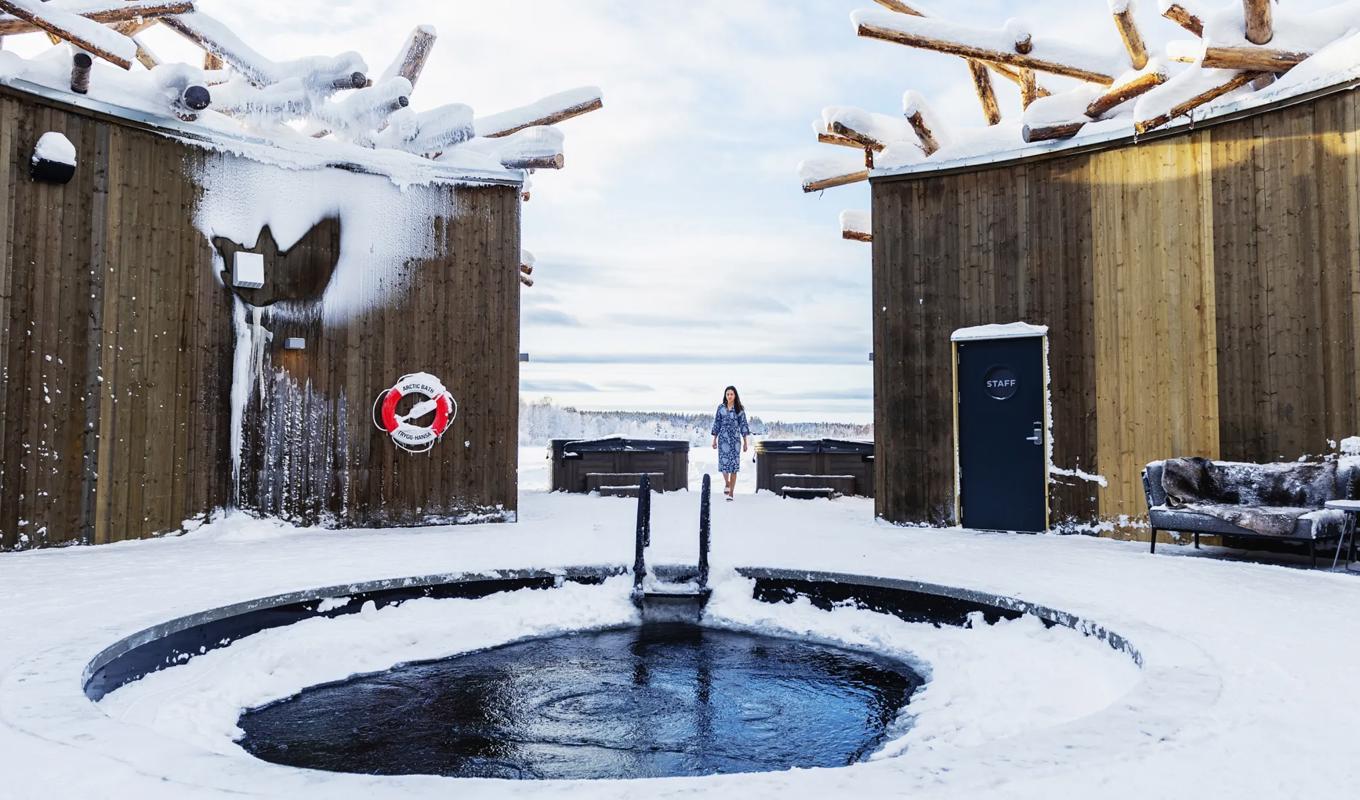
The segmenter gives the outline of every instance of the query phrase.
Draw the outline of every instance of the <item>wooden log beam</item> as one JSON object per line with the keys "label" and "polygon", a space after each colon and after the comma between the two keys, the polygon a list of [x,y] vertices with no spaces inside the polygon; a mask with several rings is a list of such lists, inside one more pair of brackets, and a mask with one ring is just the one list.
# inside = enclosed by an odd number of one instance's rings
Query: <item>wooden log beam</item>
{"label": "wooden log beam", "polygon": [[942,40],[863,22],[858,25],[857,34],[862,37],[877,39],[915,48],[1035,70],[1074,78],[1107,86],[1113,82],[1113,76],[1083,68],[1035,57],[1031,54],[1011,53],[960,42]]}
{"label": "wooden log beam", "polygon": [[[1007,65],[988,62],[984,62],[990,70],[1017,85],[1023,93],[1025,89],[1025,79],[1024,75],[1025,69],[1011,67]],[[1034,89],[1037,97],[1046,97],[1051,95],[1051,91],[1038,83],[1036,78],[1034,82]],[[1031,74],[1035,71],[1028,70]]]}
{"label": "wooden log beam", "polygon": [[112,26],[114,30],[126,36],[132,37],[158,23],[158,19],[153,18],[151,19],[136,20],[118,23]]}
{"label": "wooden log beam", "polygon": [[998,124],[1001,120],[1001,114],[994,90],[992,86],[989,72],[985,64],[980,61],[971,59],[966,62],[969,70],[976,94],[982,107],[984,117],[989,126]]}
{"label": "wooden log beam", "polygon": [[1163,17],[1179,25],[1196,36],[1203,37],[1203,22],[1197,15],[1178,3],[1172,3],[1163,11]]}
{"label": "wooden log beam", "polygon": [[137,44],[136,59],[141,65],[148,70],[152,69],[161,64],[161,60],[155,54],[139,37],[133,35],[133,41]]}
{"label": "wooden log beam", "polygon": [[[120,2],[72,13],[98,23],[126,23],[115,26],[115,30],[127,36],[153,24],[161,17],[192,12],[194,8],[192,0],[141,0],[137,2]],[[0,35],[13,35],[37,32],[45,29],[33,22],[11,13],[0,16]]]}
{"label": "wooden log beam", "polygon": [[1040,98],[1039,89],[1034,71],[1029,69],[1025,69],[1020,71],[1021,78],[1020,89],[1022,108],[1028,108],[1035,100]]}
{"label": "wooden log beam", "polygon": [[[898,0],[873,0],[879,5],[889,10],[911,16],[926,17],[926,14]],[[1020,71],[1004,64],[985,62],[988,69],[1004,77],[1023,88],[1022,77]],[[1037,89],[1039,97],[1050,96],[1051,92],[1039,85]],[[1022,50],[1018,52],[1030,52],[1027,50]],[[1017,41],[1017,48],[1021,43]],[[1027,41],[1029,37],[1024,37]]]}
{"label": "wooden log beam", "polygon": [[[391,71],[393,75],[404,77],[414,86],[417,82],[429,57],[437,37],[433,28],[429,26],[419,26],[412,31],[393,65],[397,68]],[[391,77],[385,74],[384,77]]]}
{"label": "wooden log beam", "polygon": [[804,182],[802,188],[805,193],[809,193],[868,180],[869,170],[865,169],[836,176]]}
{"label": "wooden log beam", "polygon": [[602,100],[598,98],[593,98],[587,101],[575,104],[543,114],[532,119],[505,126],[497,126],[492,130],[484,132],[479,127],[477,135],[489,138],[498,138],[510,135],[526,128],[540,126],[549,126],[602,108]]}
{"label": "wooden log beam", "polygon": [[82,52],[73,53],[70,81],[70,88],[72,92],[84,95],[88,93],[90,74],[93,63],[93,59],[89,54]]}
{"label": "wooden log beam", "polygon": [[1243,86],[1259,78],[1261,73],[1251,72],[1242,72],[1221,84],[1189,99],[1175,106],[1165,113],[1146,120],[1135,122],[1135,131],[1141,134],[1165,124],[1219,97]]}
{"label": "wooden log beam", "polygon": [[204,52],[203,69],[206,71],[215,71],[225,69],[226,63],[217,54],[207,51]]}
{"label": "wooden log beam", "polygon": [[817,138],[819,143],[828,144],[859,149],[863,149],[864,145],[861,143],[849,138],[831,133],[818,133]]}
{"label": "wooden log beam", "polygon": [[1139,96],[1164,83],[1169,79],[1169,74],[1164,70],[1155,70],[1143,74],[1125,83],[1113,86],[1094,99],[1088,106],[1085,112],[1088,117],[1096,119],[1118,106],[1134,98]]}
{"label": "wooden log beam", "polygon": [[878,141],[867,134],[849,127],[840,122],[833,122],[831,126],[831,135],[848,142],[848,146],[856,147],[858,149],[865,149],[880,151],[885,147],[887,143]]}
{"label": "wooden log beam", "polygon": [[1273,24],[1270,0],[1243,0],[1245,31],[1246,39],[1253,44],[1260,45],[1268,44],[1273,37]]}
{"label": "wooden log beam", "polygon": [[[89,26],[98,26],[96,22],[58,9],[38,11],[32,6],[39,5],[23,0],[0,0],[0,9],[17,18],[27,22],[51,35],[71,43],[78,49],[99,57],[124,69],[131,69],[131,55],[135,53],[135,47],[127,37],[119,37],[120,42],[126,42],[129,56],[114,52],[94,42],[92,38],[98,38],[94,29],[87,35],[72,29],[82,27],[79,23],[85,23]],[[113,30],[97,28],[106,34],[105,38],[117,35]]]}
{"label": "wooden log beam", "polygon": [[531,264],[522,264],[518,267],[521,273],[527,275],[531,275],[534,270],[534,266]]}
{"label": "wooden log beam", "polygon": [[527,287],[532,287],[534,283],[533,279],[528,277],[524,275],[520,275],[519,279],[522,284]]}
{"label": "wooden log beam", "polygon": [[239,52],[227,42],[220,41],[213,34],[211,28],[197,23],[195,18],[202,15],[195,14],[191,16],[175,16],[162,18],[162,24],[197,45],[206,52],[216,56],[235,69],[255,86],[265,86],[273,82],[273,74],[272,65],[260,63],[256,60],[258,54]]}
{"label": "wooden log beam", "polygon": [[565,163],[564,154],[558,153],[553,155],[519,156],[506,158],[501,160],[503,166],[510,169],[562,169]]}
{"label": "wooden log beam", "polygon": [[872,234],[860,231],[846,230],[842,230],[842,238],[848,240],[872,243],[873,239]]}
{"label": "wooden log beam", "polygon": [[925,155],[929,156],[939,150],[940,144],[927,122],[921,110],[917,109],[906,115],[907,119],[918,139]]}
{"label": "wooden log beam", "polygon": [[1022,138],[1025,143],[1031,143],[1050,140],[1070,138],[1076,135],[1086,123],[1082,121],[1067,123],[1057,123],[1045,125],[1035,125],[1025,124],[1022,129]]}
{"label": "wooden log beam", "polygon": [[1234,47],[1209,45],[1205,49],[1201,64],[1207,68],[1213,68],[1270,72],[1285,72],[1313,54],[1308,52],[1289,51],[1258,47]]}
{"label": "wooden log beam", "polygon": [[1146,45],[1137,27],[1133,14],[1131,0],[1112,0],[1111,8],[1115,24],[1130,58],[1130,62],[1134,69],[1141,70],[1147,65],[1149,59]]}

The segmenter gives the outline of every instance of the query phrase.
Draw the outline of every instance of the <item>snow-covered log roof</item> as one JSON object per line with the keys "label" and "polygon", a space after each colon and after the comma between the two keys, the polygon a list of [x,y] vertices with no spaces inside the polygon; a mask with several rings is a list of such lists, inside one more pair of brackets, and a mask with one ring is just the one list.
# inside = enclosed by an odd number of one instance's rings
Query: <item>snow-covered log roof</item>
{"label": "snow-covered log roof", "polygon": [[[1185,31],[1180,37],[1153,46],[1134,23],[1134,0],[1108,0],[1112,27],[1121,46],[1100,53],[1087,42],[1111,37],[1092,35],[1081,41],[1061,41],[1021,20],[1010,20],[996,28],[983,28],[930,17],[913,2],[874,0],[879,7],[852,13],[852,26],[858,36],[967,59],[987,126],[967,127],[934,115],[918,92],[908,90],[901,115],[837,106],[827,107],[813,125],[819,142],[864,151],[862,163],[842,150],[839,158],[811,158],[798,166],[804,191],[809,192],[866,180],[873,174],[914,172],[1022,157],[1031,154],[1125,138],[1271,104],[1301,94],[1360,81],[1360,0],[1347,0],[1322,11],[1294,10],[1262,0],[1222,0],[1222,8],[1202,8],[1202,0],[1157,0],[1158,13]],[[1017,85],[1023,111],[1017,118],[1000,118],[991,78],[1000,76]]]}
{"label": "snow-covered log roof", "polygon": [[[415,27],[385,71],[374,76],[357,52],[276,61],[254,49],[221,22],[195,9],[193,0],[0,0],[0,36],[46,32],[56,44],[31,59],[0,49],[0,84],[63,99],[213,141],[227,140],[232,150],[254,157],[263,145],[277,145],[287,158],[261,159],[300,166],[317,162],[346,164],[393,175],[401,181],[446,180],[452,175],[522,181],[524,170],[563,167],[562,134],[552,125],[602,107],[602,93],[594,86],[563,91],[525,106],[482,115],[458,102],[416,113],[410,100],[437,36],[432,26]],[[157,23],[198,45],[205,52],[203,64],[163,64],[137,35]],[[86,53],[102,59],[89,68]]]}

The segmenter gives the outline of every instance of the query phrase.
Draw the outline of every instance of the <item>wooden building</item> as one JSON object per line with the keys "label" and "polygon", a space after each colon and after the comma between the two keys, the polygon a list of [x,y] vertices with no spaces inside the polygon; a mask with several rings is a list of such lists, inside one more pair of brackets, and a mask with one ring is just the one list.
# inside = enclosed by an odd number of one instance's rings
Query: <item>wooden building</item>
{"label": "wooden building", "polygon": [[[1264,73],[1271,23],[1260,2],[1246,0],[1242,13],[1249,42],[1217,41],[1180,5],[1171,4],[1166,15],[1204,40],[1202,58],[1173,82],[1155,61],[1122,88],[1088,75],[1089,115],[1064,125],[1041,113],[1042,96],[1022,96],[1026,116],[1015,145],[958,156],[931,137],[930,111],[909,92],[902,123],[915,154],[882,168],[894,145],[866,135],[897,130],[864,111],[829,108],[819,129],[822,141],[880,157],[877,172],[854,166],[804,176],[806,190],[866,179],[871,183],[872,221],[843,222],[845,237],[872,242],[877,515],[896,523],[955,523],[955,428],[951,331],[968,326],[1020,321],[1047,327],[1051,407],[1050,520],[1057,529],[1138,528],[1147,511],[1140,473],[1149,460],[1188,455],[1261,462],[1326,455],[1340,439],[1360,432],[1360,100],[1355,79],[1310,81],[1306,91],[1271,91],[1273,77],[1308,61],[1309,52],[1294,53]],[[1015,52],[980,53],[963,27],[939,28],[964,41],[944,42],[904,3],[880,2],[895,13],[864,12],[859,34],[958,56],[998,58],[979,63],[979,96],[994,125],[982,83],[1007,68],[1058,71],[1032,60],[1018,39]],[[1133,97],[1169,86],[1185,95],[1140,106]],[[1128,56],[1136,70],[1142,41],[1135,29]],[[1085,126],[1108,121],[1103,132],[1073,139]],[[1055,145],[1024,145],[1061,136],[1072,140]]]}
{"label": "wooden building", "polygon": [[[519,300],[526,279],[519,245],[524,163],[508,150],[482,149],[490,170],[428,159],[416,133],[405,153],[365,150],[310,140],[265,140],[119,106],[87,96],[10,77],[0,86],[0,550],[119,541],[189,530],[220,510],[235,508],[304,524],[351,527],[514,519],[517,497]],[[550,116],[513,113],[478,120],[478,141],[548,124],[589,109],[577,102],[566,114],[541,102],[532,109]],[[68,183],[39,173],[38,142],[46,134],[69,141],[75,166]],[[436,397],[389,395],[400,378],[426,372],[447,389],[449,409]],[[423,453],[399,449],[389,429],[408,424],[427,441]],[[463,105],[450,115],[465,131],[441,139],[441,150],[472,138],[472,112]],[[408,64],[413,46],[427,54],[434,32],[418,28],[397,63]],[[263,274],[253,284],[236,273],[240,253]],[[379,127],[406,102],[393,102],[367,124]],[[238,95],[265,91],[242,80]],[[251,54],[223,53],[229,61],[250,62]],[[415,75],[392,84],[409,93]],[[367,92],[361,73],[347,87]],[[560,167],[560,155],[531,162]],[[311,96],[306,108],[321,108],[327,99]]]}
{"label": "wooden building", "polygon": [[1331,450],[1329,443],[1360,429],[1360,93],[1341,86],[1334,93],[1154,139],[938,174],[924,172],[873,179],[873,285],[878,513],[888,520],[950,522],[954,503],[950,331],[963,326],[1018,320],[1049,326],[1054,465],[1104,476],[1109,486],[1055,476],[1050,497],[1054,521],[1088,522],[1146,515],[1140,470],[1150,460],[1183,455],[1253,461],[1290,460]]}

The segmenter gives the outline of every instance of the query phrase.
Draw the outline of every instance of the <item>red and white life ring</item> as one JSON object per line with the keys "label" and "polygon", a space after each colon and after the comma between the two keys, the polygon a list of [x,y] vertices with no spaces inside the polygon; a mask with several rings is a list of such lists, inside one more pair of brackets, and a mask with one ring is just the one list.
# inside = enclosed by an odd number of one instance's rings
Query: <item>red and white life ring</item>
{"label": "red and white life ring", "polygon": [[[380,393],[374,401],[373,416],[375,425],[389,434],[397,446],[414,453],[428,451],[442,437],[457,414],[457,403],[437,377],[421,372],[402,376],[393,387]],[[425,400],[416,404],[406,415],[397,414],[397,407],[402,398],[412,394],[423,396]],[[420,418],[434,411],[434,419],[429,427],[412,424],[409,420]]]}

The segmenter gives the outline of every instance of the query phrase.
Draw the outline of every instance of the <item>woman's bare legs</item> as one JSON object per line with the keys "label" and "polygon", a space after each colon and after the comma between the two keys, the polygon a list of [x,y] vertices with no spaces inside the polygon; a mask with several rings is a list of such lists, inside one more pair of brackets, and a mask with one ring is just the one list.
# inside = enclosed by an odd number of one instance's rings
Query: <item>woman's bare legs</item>
{"label": "woman's bare legs", "polygon": [[735,496],[734,495],[737,473],[723,473],[725,485],[724,493],[729,497]]}

